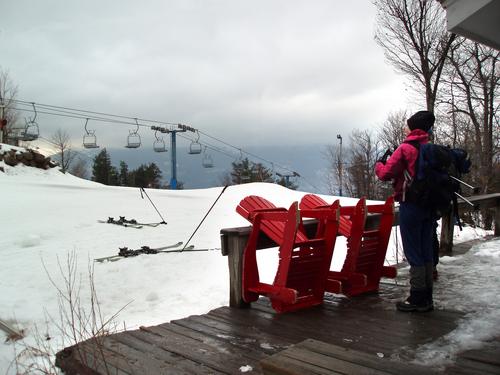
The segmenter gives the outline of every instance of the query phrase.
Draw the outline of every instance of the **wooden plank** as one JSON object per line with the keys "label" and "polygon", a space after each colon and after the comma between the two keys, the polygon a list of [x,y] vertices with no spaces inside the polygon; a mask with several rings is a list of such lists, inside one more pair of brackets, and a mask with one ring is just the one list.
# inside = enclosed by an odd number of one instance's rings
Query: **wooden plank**
{"label": "wooden plank", "polygon": [[[397,375],[401,374],[410,375],[431,374],[435,373],[430,368],[391,361],[385,358],[380,358],[375,355],[371,355],[358,351],[337,346],[311,339],[307,339],[290,348],[261,361],[261,365],[266,375],[266,368],[272,368],[273,374],[301,374],[308,373],[315,374],[332,373],[350,374],[354,375],[361,374],[383,375],[392,374]],[[286,365],[290,360],[294,366],[293,372],[281,372],[276,369],[278,367],[275,363],[279,364],[279,368],[286,369]]]}
{"label": "wooden plank", "polygon": [[193,361],[223,373],[231,374],[238,373],[240,366],[250,365],[254,368],[258,368],[258,361],[253,360],[237,352],[228,350],[227,348],[214,346],[191,339],[183,335],[179,335],[172,331],[166,336],[160,327],[142,327],[140,333],[141,337],[144,337],[148,341],[157,345],[165,350],[178,354]]}
{"label": "wooden plank", "polygon": [[100,374],[129,375],[134,373],[131,364],[121,355],[108,350],[101,345],[94,342],[86,341],[79,344],[74,353],[74,358],[88,368],[95,371]]}
{"label": "wooden plank", "polygon": [[333,345],[312,339],[307,339],[295,346],[298,348],[303,348],[314,352],[363,365],[366,367],[375,369],[392,374],[419,375],[424,373],[433,375],[434,371],[430,367],[405,363],[397,361],[393,361],[387,358],[381,358],[376,355],[372,355],[362,352],[356,351],[351,349]]}
{"label": "wooden plank", "polygon": [[484,375],[484,374],[473,371],[471,373],[471,370],[458,367],[454,366],[456,367],[448,367],[444,370],[443,374],[450,375]]}
{"label": "wooden plank", "polygon": [[181,325],[189,328],[226,341],[239,348],[246,351],[258,351],[263,355],[270,355],[287,348],[289,344],[283,344],[283,340],[278,336],[274,336],[257,329],[239,329],[233,325],[203,316],[193,316],[188,318],[172,322],[177,325]]}
{"label": "wooden plank", "polygon": [[103,346],[107,349],[120,355],[125,358],[133,374],[154,375],[188,375],[193,373],[184,371],[163,360],[159,359],[149,352],[140,351],[117,340],[112,335],[103,341]]}
{"label": "wooden plank", "polygon": [[[301,374],[305,371],[315,373],[324,373],[337,372],[343,374],[355,375],[358,374],[383,375],[387,375],[388,373],[352,362],[332,357],[303,348],[297,346],[286,350],[275,356],[281,356],[284,360],[288,360],[292,359],[302,364],[302,368],[301,371],[296,373],[297,375]],[[265,364],[261,363],[261,367],[265,368]],[[267,360],[272,362],[272,356]],[[354,362],[357,358],[352,358]]]}
{"label": "wooden plank", "polygon": [[499,374],[500,372],[500,350],[498,349],[495,351],[488,350],[487,348],[481,348],[483,349],[471,350],[460,354],[460,357],[475,361],[484,363],[494,365],[499,367]]}
{"label": "wooden plank", "polygon": [[346,373],[337,372],[331,369],[326,369],[312,366],[306,367],[302,361],[293,358],[273,356],[265,360],[260,363],[264,375],[346,375]]}
{"label": "wooden plank", "polygon": [[[222,373],[206,367],[202,366],[198,363],[190,360],[182,356],[175,353],[172,353],[146,341],[143,341],[143,337],[141,335],[135,336],[130,331],[113,335],[113,339],[130,347],[144,353],[146,355],[151,355],[155,359],[160,360],[172,365],[172,366],[181,371],[191,374],[222,374]],[[135,331],[136,333],[141,331]]]}
{"label": "wooden plank", "polygon": [[500,367],[495,365],[490,364],[483,362],[472,360],[466,358],[458,357],[455,362],[455,365],[472,371],[476,371],[485,375],[492,374],[496,375],[500,374]]}
{"label": "wooden plank", "polygon": [[236,340],[228,341],[214,333],[206,326],[200,325],[193,321],[184,318],[182,321],[178,321],[157,326],[155,328],[160,329],[160,333],[167,335],[171,334],[173,332],[177,334],[182,335],[205,344],[213,346],[227,354],[234,355],[238,355],[253,360],[261,360],[265,354],[258,350],[242,345],[237,345]]}

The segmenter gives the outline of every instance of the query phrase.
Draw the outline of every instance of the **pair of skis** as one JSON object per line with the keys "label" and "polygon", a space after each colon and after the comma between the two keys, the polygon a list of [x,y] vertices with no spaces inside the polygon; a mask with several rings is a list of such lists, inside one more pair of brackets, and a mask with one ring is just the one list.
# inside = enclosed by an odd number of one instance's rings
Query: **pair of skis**
{"label": "pair of skis", "polygon": [[156,227],[162,224],[167,224],[165,221],[153,223],[140,223],[138,222],[134,219],[127,219],[123,216],[120,216],[119,220],[115,220],[113,217],[109,217],[107,221],[102,220],[98,220],[99,223],[106,223],[118,225],[125,227],[129,227],[133,228],[140,229],[145,226],[154,227]]}
{"label": "pair of skis", "polygon": [[195,249],[194,245],[191,245],[184,248],[180,248],[184,242],[178,242],[178,243],[161,247],[155,248],[151,248],[148,246],[143,246],[138,249],[129,249],[126,247],[121,248],[117,255],[110,256],[94,259],[94,261],[100,263],[109,261],[113,262],[124,258],[137,256],[141,254],[149,254],[168,253],[181,252],[206,251],[213,250],[208,248],[202,249]]}

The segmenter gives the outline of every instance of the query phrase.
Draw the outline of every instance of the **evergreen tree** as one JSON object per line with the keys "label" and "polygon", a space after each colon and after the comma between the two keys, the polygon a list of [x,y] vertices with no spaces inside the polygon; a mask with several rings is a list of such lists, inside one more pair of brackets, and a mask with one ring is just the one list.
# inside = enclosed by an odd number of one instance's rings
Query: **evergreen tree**
{"label": "evergreen tree", "polygon": [[131,186],[142,187],[156,188],[160,188],[161,176],[161,171],[158,166],[154,163],[150,163],[149,165],[142,164],[136,169],[129,173],[129,181],[131,182]]}
{"label": "evergreen tree", "polygon": [[98,154],[94,157],[92,171],[92,180],[96,182],[102,183],[108,185],[110,184],[111,165],[111,161],[110,157],[105,148]]}
{"label": "evergreen tree", "polygon": [[252,182],[268,182],[272,183],[276,181],[274,181],[272,172],[267,168],[260,163],[253,163],[247,158],[232,163],[232,170],[230,174],[231,178],[231,182],[234,184],[240,184]]}
{"label": "evergreen tree", "polygon": [[150,163],[146,168],[145,170],[148,186],[155,188],[159,188],[160,187],[161,177],[161,171],[159,167],[154,163]]}
{"label": "evergreen tree", "polygon": [[118,181],[120,186],[129,186],[129,172],[127,163],[123,161],[120,161],[119,172],[118,177]]}
{"label": "evergreen tree", "polygon": [[118,169],[114,166],[111,166],[109,172],[108,186],[109,185],[116,186],[120,186],[119,175]]}

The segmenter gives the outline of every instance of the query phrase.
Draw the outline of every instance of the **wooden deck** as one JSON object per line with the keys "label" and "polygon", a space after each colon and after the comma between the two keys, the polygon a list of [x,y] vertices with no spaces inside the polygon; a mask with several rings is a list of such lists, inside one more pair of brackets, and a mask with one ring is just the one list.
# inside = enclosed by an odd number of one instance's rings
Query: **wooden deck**
{"label": "wooden deck", "polygon": [[138,330],[117,333],[92,341],[84,342],[58,353],[57,365],[68,374],[240,374],[251,368],[250,374],[415,374],[436,372],[448,374],[500,374],[500,340],[492,343],[486,349],[462,353],[452,366],[445,369],[430,369],[408,364],[417,346],[435,340],[453,330],[462,314],[458,312],[438,310],[424,314],[411,314],[396,312],[393,302],[401,297],[406,288],[385,283],[380,293],[348,299],[328,294],[323,306],[280,315],[275,313],[270,307],[267,299],[262,298],[250,308],[245,309],[221,307],[199,316],[193,316],[152,327],[142,327]]}

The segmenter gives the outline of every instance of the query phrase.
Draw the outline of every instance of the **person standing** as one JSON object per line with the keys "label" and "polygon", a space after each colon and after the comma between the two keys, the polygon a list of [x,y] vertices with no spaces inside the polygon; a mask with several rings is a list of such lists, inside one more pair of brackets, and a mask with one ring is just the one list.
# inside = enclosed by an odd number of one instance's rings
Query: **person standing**
{"label": "person standing", "polygon": [[392,154],[386,153],[383,158],[379,159],[375,166],[375,172],[378,178],[383,181],[393,181],[394,195],[395,200],[400,203],[399,209],[400,229],[405,257],[410,265],[410,290],[409,297],[396,303],[397,310],[404,312],[425,312],[433,310],[433,274],[434,266],[433,237],[435,218],[431,209],[422,207],[407,194],[407,189],[415,174],[418,155],[418,149],[415,144],[424,144],[429,142],[429,133],[434,125],[435,119],[433,113],[426,111],[418,111],[408,119],[404,129],[406,137],[404,141]]}

